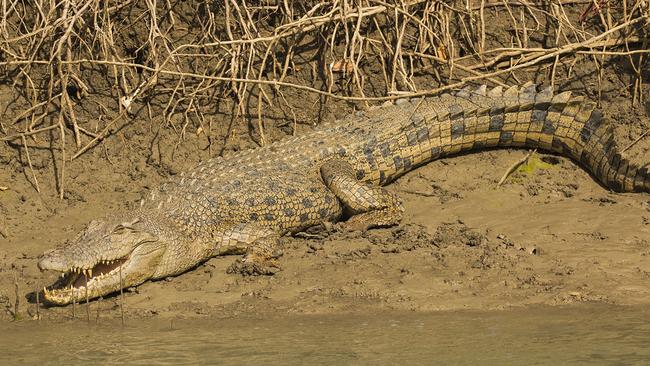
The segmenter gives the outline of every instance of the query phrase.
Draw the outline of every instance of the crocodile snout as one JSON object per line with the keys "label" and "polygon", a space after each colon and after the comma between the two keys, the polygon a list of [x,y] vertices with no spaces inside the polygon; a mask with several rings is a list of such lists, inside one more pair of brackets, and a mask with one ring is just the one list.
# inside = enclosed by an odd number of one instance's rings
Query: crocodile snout
{"label": "crocodile snout", "polygon": [[57,254],[57,250],[56,249],[48,251],[40,256],[37,264],[38,268],[42,271],[49,270],[54,270],[58,271],[63,272],[67,271],[69,267],[62,261],[60,256]]}

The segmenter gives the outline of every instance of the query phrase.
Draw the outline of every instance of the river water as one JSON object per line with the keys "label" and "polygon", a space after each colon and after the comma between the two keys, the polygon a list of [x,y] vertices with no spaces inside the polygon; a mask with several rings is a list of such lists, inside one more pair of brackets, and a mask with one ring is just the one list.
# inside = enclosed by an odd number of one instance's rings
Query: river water
{"label": "river water", "polygon": [[650,365],[650,309],[599,305],[581,305],[564,308],[547,307],[485,312],[389,313],[355,315],[290,315],[275,319],[168,319],[128,320],[123,328],[118,321],[103,320],[99,324],[82,320],[54,322],[48,321],[27,321],[0,323],[0,364],[79,364],[83,363],[145,365],[210,364],[231,365],[396,365]]}

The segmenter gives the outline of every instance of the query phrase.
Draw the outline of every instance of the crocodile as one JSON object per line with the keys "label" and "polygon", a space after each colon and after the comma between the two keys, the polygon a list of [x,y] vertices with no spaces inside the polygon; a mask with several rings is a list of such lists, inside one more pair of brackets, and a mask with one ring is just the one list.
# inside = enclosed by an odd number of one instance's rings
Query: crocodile
{"label": "crocodile", "polygon": [[432,160],[469,151],[490,148],[535,148],[567,157],[583,167],[605,187],[618,192],[650,192],[650,177],[647,168],[634,165],[621,156],[614,139],[611,123],[596,107],[596,103],[567,91],[555,94],[552,88],[528,84],[506,88],[467,87],[436,96],[406,99],[353,114],[341,120],[323,125],[306,135],[284,139],[270,145],[204,161],[190,171],[179,175],[155,189],[134,208],[92,221],[72,240],[42,255],[38,262],[39,269],[59,271],[62,277],[42,292],[50,304],[64,305],[79,299],[100,297],[144,282],[182,274],[217,254],[241,254],[240,271],[261,274],[277,272],[282,237],[324,223],[337,223],[350,231],[399,224],[404,211],[398,196],[382,187],[405,173]]}

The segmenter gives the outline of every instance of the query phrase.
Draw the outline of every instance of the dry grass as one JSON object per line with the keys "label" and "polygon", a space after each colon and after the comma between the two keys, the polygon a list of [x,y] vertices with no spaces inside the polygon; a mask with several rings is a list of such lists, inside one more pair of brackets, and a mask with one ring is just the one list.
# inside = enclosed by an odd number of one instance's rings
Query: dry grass
{"label": "dry grass", "polygon": [[[268,106],[285,105],[290,109],[286,94],[290,89],[317,94],[326,100],[341,99],[362,103],[434,94],[476,81],[500,85],[518,83],[517,71],[546,64],[551,84],[555,83],[558,63],[589,59],[602,77],[602,65],[611,57],[626,57],[633,69],[632,103],[642,103],[644,83],[643,70],[647,63],[650,4],[647,0],[559,0],[539,1],[509,0],[299,1],[277,0],[243,2],[239,0],[214,1],[92,0],[0,0],[0,76],[14,87],[13,101],[25,104],[24,111],[11,120],[0,119],[0,140],[21,143],[38,190],[26,140],[46,136],[60,160],[58,175],[59,196],[63,197],[66,161],[77,158],[108,136],[115,125],[126,119],[136,106],[161,111],[166,125],[177,132],[181,141],[189,126],[204,132],[212,122],[209,118],[218,100],[229,100],[235,119],[255,114],[260,144],[265,145],[264,111]],[[498,44],[489,37],[490,21],[497,12],[511,21],[502,27]],[[90,104],[98,112],[96,129],[76,117]],[[426,88],[418,84],[416,75],[426,72],[432,76]],[[531,42],[531,34],[543,35],[543,45]],[[379,80],[369,85],[371,76]]]}

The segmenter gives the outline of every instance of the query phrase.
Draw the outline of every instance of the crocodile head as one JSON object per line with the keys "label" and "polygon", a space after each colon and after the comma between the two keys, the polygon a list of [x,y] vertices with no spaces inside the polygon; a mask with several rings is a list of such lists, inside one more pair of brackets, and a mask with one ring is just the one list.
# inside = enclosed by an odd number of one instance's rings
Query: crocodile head
{"label": "crocodile head", "polygon": [[130,286],[134,286],[155,277],[167,248],[164,240],[158,237],[162,231],[134,215],[126,220],[122,218],[109,218],[91,222],[76,238],[65,245],[45,253],[39,258],[38,267],[42,270],[53,270],[61,273],[61,278],[48,288],[44,289],[44,297],[48,303],[63,305],[83,299],[100,297]]}

